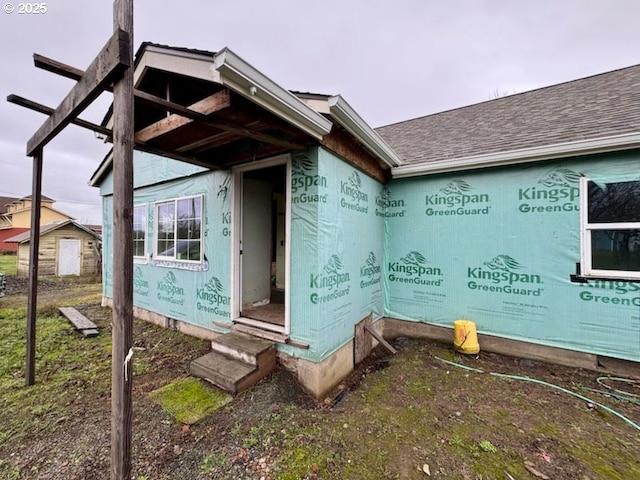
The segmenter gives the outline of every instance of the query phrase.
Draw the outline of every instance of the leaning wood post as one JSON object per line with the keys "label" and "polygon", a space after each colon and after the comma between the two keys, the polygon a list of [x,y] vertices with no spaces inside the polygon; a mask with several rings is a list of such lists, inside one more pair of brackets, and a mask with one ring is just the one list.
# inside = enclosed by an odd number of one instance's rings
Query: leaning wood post
{"label": "leaning wood post", "polygon": [[128,38],[128,57],[130,67],[113,87],[113,173],[114,177],[113,212],[114,223],[113,238],[113,310],[112,333],[112,402],[111,425],[111,480],[129,480],[131,476],[132,412],[132,388],[133,366],[132,356],[133,304],[133,253],[132,246],[133,224],[133,149],[134,135],[133,54],[133,0],[114,0],[114,30],[122,30]]}
{"label": "leaning wood post", "polygon": [[37,293],[39,252],[40,226],[42,172],[43,166],[43,149],[39,148],[34,152],[33,159],[32,193],[30,238],[28,301],[27,312],[27,331],[26,354],[26,385],[31,386],[35,384],[35,362],[36,338]]}

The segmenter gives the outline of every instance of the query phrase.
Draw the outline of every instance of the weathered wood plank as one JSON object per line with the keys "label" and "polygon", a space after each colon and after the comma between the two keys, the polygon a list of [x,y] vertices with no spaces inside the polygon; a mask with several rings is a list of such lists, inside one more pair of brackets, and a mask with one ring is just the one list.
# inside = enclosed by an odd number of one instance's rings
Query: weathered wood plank
{"label": "weathered wood plank", "polygon": [[131,49],[128,36],[121,30],[116,30],[109,41],[87,69],[82,78],[77,82],[54,112],[27,142],[27,155],[32,156],[37,149],[43,147],[53,138],[95,99],[104,91],[105,88],[123,73],[131,64],[125,53]]}
{"label": "weathered wood plank", "polygon": [[[16,95],[11,94],[6,97],[8,102],[48,115],[52,115],[55,111],[55,109]],[[110,129],[101,126],[78,118],[73,118],[70,123],[86,128],[95,132],[103,134],[111,137],[112,133]]]}
{"label": "weathered wood plank", "polygon": [[31,240],[29,243],[29,280],[27,314],[27,333],[26,356],[26,386],[34,385],[35,381],[36,326],[37,304],[38,274],[38,259],[40,232],[42,172],[43,168],[43,151],[41,147],[34,152],[33,159],[32,193],[31,216]]}
{"label": "weathered wood plank", "polygon": [[354,364],[356,365],[365,359],[370,355],[373,348],[373,342],[371,336],[366,334],[366,328],[372,324],[372,315],[370,314],[355,325],[354,344]]}
{"label": "weathered wood plank", "polygon": [[389,343],[379,334],[375,330],[372,326],[368,325],[367,325],[363,328],[368,332],[386,348],[393,354],[397,354],[397,350]]}
{"label": "weathered wood plank", "polygon": [[[143,142],[135,142],[135,146],[138,150],[167,157],[212,169],[219,169],[220,167],[213,166],[209,163],[192,156],[178,153],[151,146]],[[52,108],[13,94],[6,97],[9,102],[44,114],[51,115],[55,110]],[[112,130],[90,122],[80,119],[73,119],[71,123],[107,136],[108,140],[112,140]]]}
{"label": "weathered wood plank", "polygon": [[36,53],[33,54],[34,65],[38,68],[72,79],[77,81],[81,79],[85,72],[79,69],[47,57]]}
{"label": "weathered wood plank", "polygon": [[[114,247],[112,259],[113,273],[112,343],[111,398],[111,451],[110,474],[111,480],[121,480],[130,479],[132,462],[133,376],[132,348],[133,344],[133,244],[133,167],[134,121],[133,68],[129,68],[114,86],[113,93],[113,240]],[[126,31],[127,45],[124,55],[128,64],[133,65],[133,0],[114,0],[114,30]]]}
{"label": "weathered wood plank", "polygon": [[143,92],[138,92],[139,98],[153,105],[165,108],[169,111],[173,111],[173,114],[138,131],[135,135],[136,140],[145,142],[175,130],[180,127],[191,123],[195,120],[205,121],[208,115],[221,110],[230,106],[230,92],[225,89],[207,97],[191,105],[187,108]]}
{"label": "weathered wood plank", "polygon": [[60,313],[68,319],[74,326],[78,330],[84,333],[85,330],[94,330],[97,335],[98,329],[97,325],[90,320],[74,308],[72,307],[61,307],[58,309]]}

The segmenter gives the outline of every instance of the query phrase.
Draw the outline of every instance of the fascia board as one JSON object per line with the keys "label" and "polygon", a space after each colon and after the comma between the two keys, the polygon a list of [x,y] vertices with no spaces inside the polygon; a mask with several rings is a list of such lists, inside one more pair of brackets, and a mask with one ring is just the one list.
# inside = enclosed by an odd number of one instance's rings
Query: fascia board
{"label": "fascia board", "polygon": [[402,164],[402,160],[386,143],[357,113],[340,95],[336,95],[328,99],[329,112],[332,118],[333,118],[350,133],[356,137],[363,145],[390,167],[397,167]]}
{"label": "fascia board", "polygon": [[331,130],[331,122],[316,112],[291,93],[278,85],[227,48],[226,47],[214,56],[214,70],[219,73],[218,81],[245,97],[319,140]]}
{"label": "fascia board", "polygon": [[89,181],[88,185],[92,187],[99,187],[104,177],[112,167],[113,155],[113,150],[110,150],[105,157],[91,177]]}
{"label": "fascia board", "polygon": [[146,69],[153,68],[164,71],[186,75],[187,76],[209,81],[217,81],[217,75],[212,66],[213,57],[205,55],[166,49],[161,47],[149,46],[146,49],[134,72],[134,85],[138,85],[140,80]]}
{"label": "fascia board", "polygon": [[594,139],[582,140],[551,145],[514,150],[438,161],[414,165],[408,165],[392,168],[392,178],[403,178],[416,176],[429,175],[475,169],[505,166],[526,163],[544,161],[576,156],[640,148],[640,132],[632,133]]}

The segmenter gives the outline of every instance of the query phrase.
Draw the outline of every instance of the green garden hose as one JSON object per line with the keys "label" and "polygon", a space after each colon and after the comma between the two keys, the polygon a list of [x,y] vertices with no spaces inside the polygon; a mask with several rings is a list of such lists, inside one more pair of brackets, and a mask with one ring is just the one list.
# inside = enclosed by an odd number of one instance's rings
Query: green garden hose
{"label": "green garden hose", "polygon": [[[534,383],[550,387],[576,397],[590,404],[596,405],[606,411],[623,420],[637,430],[640,431],[640,425],[637,424],[623,415],[605,405],[601,404],[586,397],[559,386],[540,380],[529,377],[514,375],[489,372],[490,375],[509,379],[525,381]],[[460,368],[481,373],[485,373],[483,370],[470,367],[454,362],[446,360],[435,356],[435,358],[447,364]],[[600,377],[603,378],[611,378],[609,377]]]}

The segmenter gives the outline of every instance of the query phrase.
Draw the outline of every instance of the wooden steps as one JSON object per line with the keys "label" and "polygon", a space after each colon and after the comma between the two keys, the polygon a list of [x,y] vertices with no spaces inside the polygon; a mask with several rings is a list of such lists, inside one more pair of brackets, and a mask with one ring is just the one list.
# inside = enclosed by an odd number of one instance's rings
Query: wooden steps
{"label": "wooden steps", "polygon": [[190,363],[190,373],[195,376],[206,380],[228,392],[234,394],[246,389],[271,373],[276,365],[276,350],[273,342],[258,338],[239,332],[232,331],[219,337],[212,341],[212,351]]}
{"label": "wooden steps", "polygon": [[98,327],[91,321],[79,312],[73,307],[60,307],[59,309],[60,313],[64,316],[73,324],[75,328],[79,331],[86,337],[95,336],[99,334]]}

